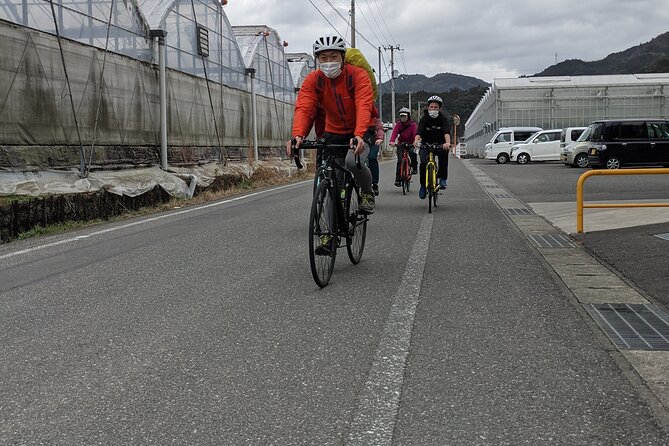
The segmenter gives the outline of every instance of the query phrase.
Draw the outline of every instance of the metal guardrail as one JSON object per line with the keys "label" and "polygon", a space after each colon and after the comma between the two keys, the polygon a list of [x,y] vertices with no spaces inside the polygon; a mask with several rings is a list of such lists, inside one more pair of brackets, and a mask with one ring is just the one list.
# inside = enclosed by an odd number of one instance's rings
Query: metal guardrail
{"label": "metal guardrail", "polygon": [[647,168],[643,169],[622,169],[604,170],[591,170],[586,172],[580,176],[577,182],[577,233],[583,233],[583,208],[613,208],[662,207],[669,207],[669,203],[618,203],[596,204],[584,204],[583,199],[583,187],[586,180],[592,176],[625,175],[646,175],[669,174],[669,168]]}

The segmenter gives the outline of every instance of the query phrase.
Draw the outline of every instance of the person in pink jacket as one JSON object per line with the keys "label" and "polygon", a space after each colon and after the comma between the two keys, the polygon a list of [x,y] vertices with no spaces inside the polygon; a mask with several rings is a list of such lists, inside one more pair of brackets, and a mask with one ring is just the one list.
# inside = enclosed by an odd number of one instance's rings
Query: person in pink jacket
{"label": "person in pink jacket", "polygon": [[[389,144],[393,146],[400,143],[404,143],[413,145],[417,129],[416,123],[411,119],[410,110],[404,107],[399,110],[399,118],[394,127],[391,135]],[[402,150],[398,147],[396,151],[397,155],[395,186],[400,186],[399,178],[400,170],[400,163],[402,156]],[[413,174],[417,174],[417,157],[415,152],[412,148],[409,152],[411,168]]]}

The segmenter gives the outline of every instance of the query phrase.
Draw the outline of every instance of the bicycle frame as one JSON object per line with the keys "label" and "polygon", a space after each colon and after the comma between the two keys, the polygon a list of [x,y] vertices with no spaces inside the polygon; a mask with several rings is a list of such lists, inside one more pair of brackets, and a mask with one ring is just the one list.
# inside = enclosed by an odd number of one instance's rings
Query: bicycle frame
{"label": "bicycle frame", "polygon": [[425,186],[428,196],[428,211],[432,213],[432,207],[437,207],[437,200],[439,193],[439,187],[437,181],[437,167],[434,158],[434,152],[442,147],[440,144],[423,144],[421,147],[428,150],[428,161],[426,165],[425,180]]}
{"label": "bicycle frame", "polygon": [[398,178],[402,188],[402,192],[405,196],[409,189],[412,175],[410,158],[409,156],[409,152],[413,147],[412,145],[405,143],[401,143],[397,146],[402,150],[402,155],[400,160],[399,169],[399,173]]}
{"label": "bicycle frame", "polygon": [[[347,187],[348,184],[355,184],[352,172],[342,165],[335,151],[343,149],[349,150],[350,146],[342,144],[326,144],[324,140],[310,141],[304,140],[300,148],[303,149],[317,149],[321,150],[321,164],[318,168],[314,184],[314,193],[320,182],[326,181],[334,196],[345,198],[340,196],[342,189]],[[343,200],[336,200],[335,210],[338,224],[338,231],[341,235],[345,235],[348,230]],[[337,171],[342,173],[343,182],[339,185]],[[302,168],[299,157],[295,157],[295,161],[298,168]],[[356,166],[361,167],[360,158],[356,154]]]}
{"label": "bicycle frame", "polygon": [[[320,179],[319,182],[327,182],[333,193],[333,195],[341,199],[336,200],[336,205],[337,221],[339,225],[339,231],[345,234],[348,229],[346,226],[347,222],[345,218],[345,211],[341,195],[341,191],[346,188],[349,183],[354,181],[352,173],[345,167],[340,164],[339,157],[332,153],[332,149],[325,148],[323,151],[322,165],[318,168],[317,177]],[[339,185],[337,171],[343,173],[343,184]]]}
{"label": "bicycle frame", "polygon": [[425,186],[428,191],[432,190],[435,194],[438,190],[437,179],[437,167],[435,161],[434,155],[435,151],[442,147],[438,144],[424,144],[420,147],[428,149],[428,161],[426,165]]}

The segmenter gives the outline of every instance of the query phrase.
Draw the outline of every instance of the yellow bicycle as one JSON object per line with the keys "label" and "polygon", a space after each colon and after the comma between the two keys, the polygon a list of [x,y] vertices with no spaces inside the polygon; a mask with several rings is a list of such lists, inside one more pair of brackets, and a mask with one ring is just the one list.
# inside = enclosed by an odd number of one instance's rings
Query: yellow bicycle
{"label": "yellow bicycle", "polygon": [[426,164],[425,187],[427,192],[428,204],[428,210],[430,214],[432,211],[432,207],[437,207],[439,191],[439,187],[437,179],[437,166],[435,162],[434,152],[442,148],[442,144],[432,144],[424,143],[421,147],[428,150],[428,160]]}

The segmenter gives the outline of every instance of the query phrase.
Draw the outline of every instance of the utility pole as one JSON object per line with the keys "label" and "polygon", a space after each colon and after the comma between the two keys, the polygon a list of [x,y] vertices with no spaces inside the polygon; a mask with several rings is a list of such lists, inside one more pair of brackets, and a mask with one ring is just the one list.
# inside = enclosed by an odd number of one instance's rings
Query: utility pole
{"label": "utility pole", "polygon": [[394,46],[384,47],[385,50],[390,50],[391,54],[390,65],[391,63],[391,71],[390,75],[391,85],[391,98],[392,120],[394,120],[396,115],[395,98],[395,92],[394,81],[395,77],[394,62],[394,50],[401,50],[400,45]]}
{"label": "utility pole", "polygon": [[355,34],[355,0],[351,0],[351,47],[354,48],[356,47]]}
{"label": "utility pole", "polygon": [[412,92],[410,90],[408,93],[408,109],[411,110],[412,105],[411,96]]}
{"label": "utility pole", "polygon": [[378,47],[378,62],[379,66],[378,77],[378,84],[379,106],[379,118],[383,123],[383,112],[382,114],[383,109],[382,102],[383,104],[382,82],[381,78],[382,72],[382,58],[381,47]]}

